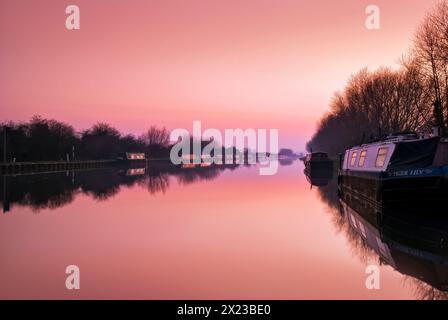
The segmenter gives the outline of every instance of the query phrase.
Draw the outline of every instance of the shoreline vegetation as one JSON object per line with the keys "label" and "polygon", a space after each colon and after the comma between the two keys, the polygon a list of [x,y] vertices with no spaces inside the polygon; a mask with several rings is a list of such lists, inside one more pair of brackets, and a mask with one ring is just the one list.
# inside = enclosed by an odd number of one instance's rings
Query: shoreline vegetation
{"label": "shoreline vegetation", "polygon": [[390,134],[404,132],[432,133],[432,127],[439,127],[442,135],[447,134],[448,122],[448,0],[443,0],[436,5],[425,17],[415,34],[411,48],[408,54],[401,59],[399,69],[384,67],[370,72],[366,67],[350,77],[344,89],[340,92],[335,93],[330,103],[330,111],[322,117],[318,124],[316,132],[307,144],[307,151],[323,151],[334,157],[345,151],[348,147],[361,144],[380,139]]}
{"label": "shoreline vegetation", "polygon": [[[117,129],[106,123],[98,122],[90,128],[80,132],[75,131],[74,127],[66,123],[51,119],[46,119],[39,116],[33,116],[30,121],[17,123],[12,121],[0,123],[1,130],[0,135],[0,153],[3,157],[0,161],[1,165],[37,163],[36,165],[46,163],[50,166],[63,164],[84,165],[90,162],[97,163],[102,166],[106,162],[116,161],[117,156],[126,152],[137,153],[145,153],[147,161],[170,160],[170,153],[173,145],[170,141],[170,134],[165,127],[160,128],[152,126],[138,137],[133,135],[120,133]],[[235,147],[226,148],[218,146],[223,148],[223,155],[229,148],[235,156],[247,156],[248,154],[259,155],[247,149],[239,150]],[[278,155],[282,160],[289,159],[296,159],[297,155],[290,149],[283,148],[279,150]],[[200,141],[201,149],[213,141]],[[194,138],[190,137],[190,149]],[[4,152],[6,144],[6,155]]]}
{"label": "shoreline vegetation", "polygon": [[169,158],[169,132],[164,128],[159,128],[152,126],[145,132],[137,137],[130,134],[125,135],[109,124],[98,122],[90,128],[80,132],[75,131],[74,127],[66,123],[51,119],[46,119],[39,116],[33,116],[30,121],[17,123],[12,121],[0,123],[3,129],[0,133],[1,142],[0,153],[4,155],[4,136],[6,127],[7,146],[6,159],[0,159],[4,162],[29,162],[58,161],[105,160],[116,159],[117,155],[124,152],[136,152],[150,154],[156,158]]}

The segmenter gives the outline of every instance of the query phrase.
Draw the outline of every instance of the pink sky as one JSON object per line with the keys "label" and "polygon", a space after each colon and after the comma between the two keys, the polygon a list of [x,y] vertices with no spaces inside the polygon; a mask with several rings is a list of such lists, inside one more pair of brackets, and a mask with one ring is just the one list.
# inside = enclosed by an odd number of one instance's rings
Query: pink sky
{"label": "pink sky", "polygon": [[[424,14],[437,1],[425,0],[284,0],[280,1],[268,0],[134,0],[130,1],[112,0],[0,0],[0,120],[28,120],[34,113],[68,122],[83,130],[98,121],[107,121],[123,131],[138,134],[151,124],[164,125],[170,129],[181,127],[191,130],[192,120],[201,120],[204,127],[231,128],[278,128],[280,132],[280,145],[302,150],[315,129],[316,123],[326,110],[333,93],[341,89],[349,76],[363,67],[376,68],[381,65],[394,66],[410,47],[413,34]],[[369,31],[364,27],[365,9],[368,4],[377,4],[381,10],[381,30]],[[81,30],[69,31],[65,28],[65,7],[70,4],[79,5],[81,12]]]}

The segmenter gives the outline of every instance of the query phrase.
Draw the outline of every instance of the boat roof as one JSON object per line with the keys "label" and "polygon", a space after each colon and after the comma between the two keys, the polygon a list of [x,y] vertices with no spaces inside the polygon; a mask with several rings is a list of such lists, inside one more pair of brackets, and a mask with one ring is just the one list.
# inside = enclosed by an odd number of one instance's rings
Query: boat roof
{"label": "boat roof", "polygon": [[384,138],[384,139],[356,146],[351,147],[346,150],[349,150],[363,148],[373,146],[392,144],[403,143],[409,143],[423,141],[428,141],[434,139],[438,137],[422,138],[418,138],[418,136],[414,135],[391,135]]}

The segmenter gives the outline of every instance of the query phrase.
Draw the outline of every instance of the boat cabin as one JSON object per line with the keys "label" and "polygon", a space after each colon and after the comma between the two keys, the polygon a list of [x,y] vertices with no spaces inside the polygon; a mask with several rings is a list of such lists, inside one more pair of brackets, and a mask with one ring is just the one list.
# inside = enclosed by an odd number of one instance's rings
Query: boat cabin
{"label": "boat cabin", "polygon": [[342,166],[342,170],[354,171],[383,172],[389,169],[403,169],[424,168],[432,165],[438,148],[439,138],[419,139],[411,135],[406,135],[402,136],[391,136],[385,140],[369,144],[366,144],[346,150]]}

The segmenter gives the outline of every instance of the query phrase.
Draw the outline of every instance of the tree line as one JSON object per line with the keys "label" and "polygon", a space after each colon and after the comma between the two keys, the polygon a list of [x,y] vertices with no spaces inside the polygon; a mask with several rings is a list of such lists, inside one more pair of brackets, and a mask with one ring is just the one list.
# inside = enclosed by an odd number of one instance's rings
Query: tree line
{"label": "tree line", "polygon": [[2,128],[0,135],[0,154],[3,155],[4,149],[4,139],[6,133],[6,149],[7,161],[14,161],[18,162],[25,161],[72,160],[95,159],[115,159],[120,152],[142,152],[153,157],[169,157],[169,132],[164,128],[159,128],[152,126],[144,133],[137,137],[130,134],[124,135],[112,126],[106,123],[97,123],[87,130],[78,132],[70,125],[56,120],[43,118],[35,115],[29,122],[4,122],[0,124]]}
{"label": "tree line", "polygon": [[439,126],[442,134],[446,134],[448,126],[448,0],[443,0],[436,5],[425,17],[415,34],[410,52],[401,59],[400,67],[396,70],[384,67],[374,71],[369,71],[366,67],[350,77],[343,91],[335,93],[330,103],[330,110],[320,121],[316,132],[306,146],[308,151],[325,151],[332,155],[336,155],[344,151],[347,147],[368,142],[397,132],[431,132],[433,126]]}

